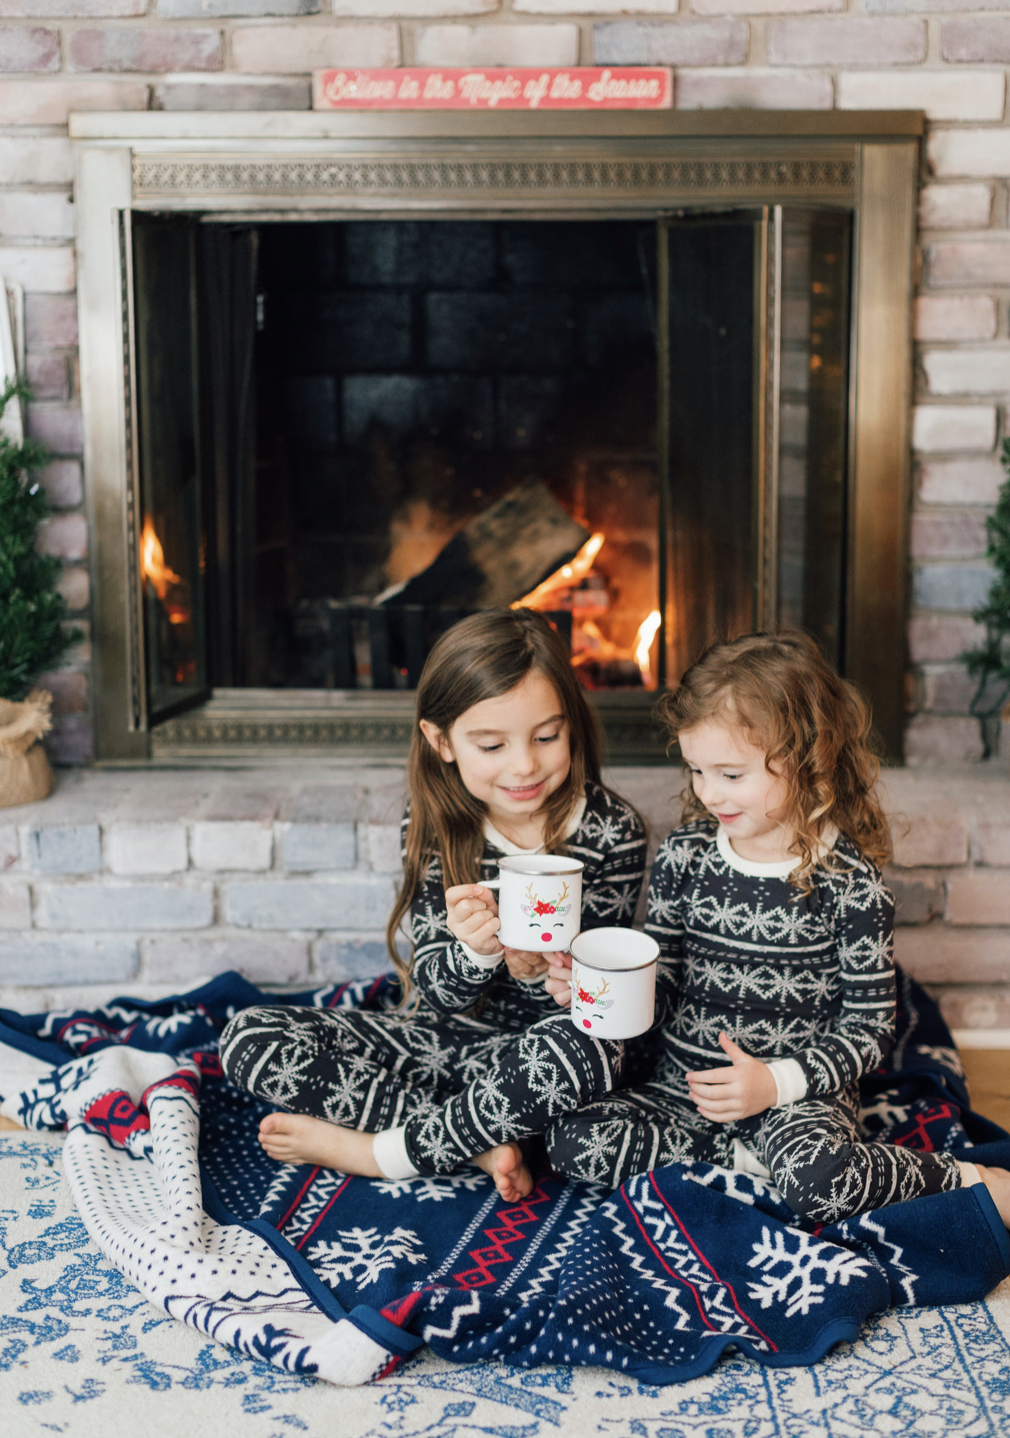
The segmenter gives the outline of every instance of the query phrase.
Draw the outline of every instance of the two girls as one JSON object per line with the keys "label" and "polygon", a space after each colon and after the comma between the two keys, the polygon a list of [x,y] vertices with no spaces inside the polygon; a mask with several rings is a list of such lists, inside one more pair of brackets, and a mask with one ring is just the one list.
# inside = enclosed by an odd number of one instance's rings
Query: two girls
{"label": "two girls", "polygon": [[[490,1173],[507,1201],[524,1197],[532,1185],[517,1139],[545,1132],[556,1117],[613,1091],[623,1071],[623,1045],[578,1032],[544,985],[551,955],[508,950],[498,941],[497,903],[479,881],[493,876],[501,856],[563,851],[583,862],[583,927],[631,924],[645,868],[645,835],[639,816],[601,784],[597,727],[563,645],[544,618],[531,611],[488,611],[459,622],[436,643],[424,668],[417,694],[417,724],[408,761],[409,805],[403,824],[404,881],[388,929],[389,948],[404,984],[404,1001],[396,1012],[257,1007],[237,1014],[222,1034],[221,1063],[231,1081],[292,1112],[269,1115],[261,1126],[261,1142],[270,1156],[289,1163],[314,1163],[365,1176],[396,1178],[448,1172],[473,1160]],[[402,963],[395,944],[402,919],[409,918],[413,963]]]}

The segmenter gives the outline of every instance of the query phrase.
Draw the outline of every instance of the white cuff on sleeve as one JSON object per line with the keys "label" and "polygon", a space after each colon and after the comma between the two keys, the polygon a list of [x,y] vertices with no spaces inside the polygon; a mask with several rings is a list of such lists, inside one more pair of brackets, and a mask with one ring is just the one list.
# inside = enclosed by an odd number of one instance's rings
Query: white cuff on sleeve
{"label": "white cuff on sleeve", "polygon": [[407,1153],[405,1138],[405,1126],[378,1132],[374,1137],[373,1154],[376,1163],[384,1178],[392,1180],[404,1180],[419,1176],[419,1172],[411,1162]]}
{"label": "white cuff on sleeve", "polygon": [[771,1072],[776,1084],[776,1098],[774,1107],[779,1107],[802,1100],[807,1095],[807,1078],[797,1059],[787,1058],[769,1062],[767,1066]]}
{"label": "white cuff on sleeve", "polygon": [[961,1173],[961,1187],[968,1187],[985,1182],[976,1165],[968,1161],[955,1160]]}
{"label": "white cuff on sleeve", "polygon": [[504,958],[504,947],[495,955],[488,956],[478,953],[462,941],[456,940],[467,958],[478,967],[487,971],[491,971],[498,967]]}

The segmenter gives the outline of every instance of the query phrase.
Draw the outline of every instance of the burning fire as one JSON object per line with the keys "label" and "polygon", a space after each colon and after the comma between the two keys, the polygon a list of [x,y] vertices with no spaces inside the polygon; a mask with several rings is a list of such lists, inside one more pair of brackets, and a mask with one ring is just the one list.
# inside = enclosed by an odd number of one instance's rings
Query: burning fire
{"label": "burning fire", "polygon": [[650,650],[661,623],[660,611],[652,611],[637,630],[633,654],[642,674],[644,687],[649,688],[653,687],[653,678],[650,663]]}
{"label": "burning fire", "polygon": [[538,609],[549,607],[546,601],[557,591],[574,587],[588,575],[595,559],[605,541],[605,534],[597,532],[593,534],[569,563],[563,566],[550,575],[532,591],[512,604],[513,608],[524,607]]}
{"label": "burning fire", "polygon": [[146,517],[141,536],[141,562],[144,575],[152,586],[159,599],[165,601],[170,586],[181,585],[184,581],[165,564],[163,547],[154,529],[151,519]]}

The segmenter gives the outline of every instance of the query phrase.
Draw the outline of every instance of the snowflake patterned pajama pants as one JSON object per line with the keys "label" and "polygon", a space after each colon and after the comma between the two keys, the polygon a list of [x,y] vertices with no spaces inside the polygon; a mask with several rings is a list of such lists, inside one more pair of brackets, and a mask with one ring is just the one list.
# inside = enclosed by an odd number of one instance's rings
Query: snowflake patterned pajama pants
{"label": "snowflake patterned pajama pants", "polygon": [[961,1173],[952,1156],[862,1141],[856,1090],[845,1091],[837,1100],[809,1099],[771,1109],[751,1118],[722,1126],[704,1119],[687,1097],[664,1083],[654,1082],[601,1099],[557,1121],[547,1135],[549,1157],[558,1172],[616,1187],[634,1175],[666,1164],[696,1160],[734,1169],[735,1138],[768,1170],[786,1203],[798,1214],[820,1223],[834,1222],[876,1208],[961,1186]]}
{"label": "snowflake patterned pajama pants", "polygon": [[285,1109],[370,1133],[405,1125],[406,1152],[420,1174],[449,1173],[500,1142],[544,1133],[556,1117],[611,1091],[622,1074],[623,1044],[598,1040],[576,1031],[567,1012],[549,1016],[520,1033],[506,1032],[463,1018],[434,1022],[383,1013],[291,1007],[255,1007],[237,1013],[221,1035],[221,1062],[231,1082]]}

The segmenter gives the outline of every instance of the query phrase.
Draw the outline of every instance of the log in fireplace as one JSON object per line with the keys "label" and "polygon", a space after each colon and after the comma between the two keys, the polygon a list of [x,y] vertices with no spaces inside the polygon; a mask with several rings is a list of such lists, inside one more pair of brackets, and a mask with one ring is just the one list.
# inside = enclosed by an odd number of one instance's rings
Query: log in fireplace
{"label": "log in fireplace", "polygon": [[461,615],[492,603],[530,603],[549,614],[608,729],[613,757],[640,761],[663,753],[649,714],[655,695],[713,638],[780,623],[801,624],[869,695],[892,753],[900,749],[911,245],[920,116],[682,113],[641,115],[128,115],[75,117],[86,461],[96,538],[96,748],[101,759],[229,759],[319,751],[337,759],[398,758],[406,747],[412,691],[429,645]]}

